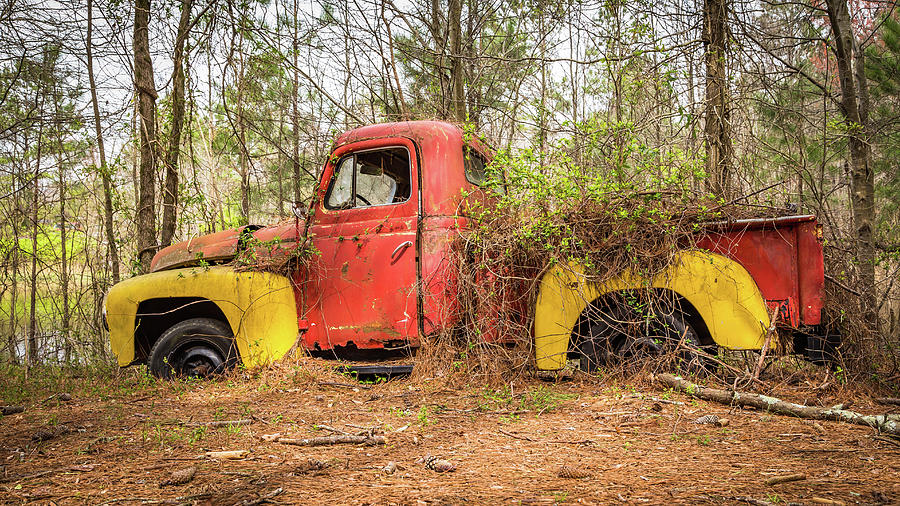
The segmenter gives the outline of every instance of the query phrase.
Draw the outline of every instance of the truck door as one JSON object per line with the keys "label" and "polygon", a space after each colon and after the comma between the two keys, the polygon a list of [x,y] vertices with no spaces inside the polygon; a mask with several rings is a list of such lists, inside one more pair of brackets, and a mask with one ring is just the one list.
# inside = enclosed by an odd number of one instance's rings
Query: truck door
{"label": "truck door", "polygon": [[309,327],[303,338],[307,348],[324,350],[339,347],[366,349],[407,345],[417,337],[417,272],[416,265],[418,209],[418,165],[415,146],[406,138],[383,138],[352,143],[338,148],[326,164],[310,231],[313,244],[319,253],[312,261],[302,294]]}

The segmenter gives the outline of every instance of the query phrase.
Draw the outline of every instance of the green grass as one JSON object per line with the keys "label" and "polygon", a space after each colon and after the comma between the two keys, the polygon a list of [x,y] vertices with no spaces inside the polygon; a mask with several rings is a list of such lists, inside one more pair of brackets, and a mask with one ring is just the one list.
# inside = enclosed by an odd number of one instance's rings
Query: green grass
{"label": "green grass", "polygon": [[532,411],[538,414],[551,411],[557,408],[562,402],[576,398],[576,394],[558,392],[550,386],[540,386],[528,390],[521,394],[514,394],[508,385],[498,389],[485,389],[481,391],[479,408],[486,411],[491,410],[517,410]]}
{"label": "green grass", "polygon": [[[24,366],[2,363],[0,367],[0,404],[29,406],[61,393],[69,393],[75,398],[88,398],[106,400],[115,397],[127,396],[159,386],[159,381],[148,374],[145,368],[120,369],[114,365],[70,366],[37,366],[30,369],[27,374]],[[46,402],[56,402],[52,398]]]}

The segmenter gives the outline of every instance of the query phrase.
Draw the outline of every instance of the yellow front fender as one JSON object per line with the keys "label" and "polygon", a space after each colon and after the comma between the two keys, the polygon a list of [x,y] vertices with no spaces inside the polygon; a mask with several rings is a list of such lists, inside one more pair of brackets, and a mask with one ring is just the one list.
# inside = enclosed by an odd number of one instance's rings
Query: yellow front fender
{"label": "yellow front fender", "polygon": [[227,267],[218,266],[206,268],[198,267],[156,272],[128,279],[113,286],[107,295],[106,306],[111,346],[121,367],[130,364],[135,358],[134,335],[138,305],[144,300],[173,297],[194,297],[208,299],[217,305],[225,315],[233,332],[242,361],[247,366],[261,365],[281,357],[295,344],[299,332],[295,300],[290,280],[283,276],[265,272],[237,272]]}
{"label": "yellow front fender", "polygon": [[571,333],[580,315],[590,303],[606,293],[632,289],[662,288],[672,290],[692,304],[707,325],[713,339],[718,345],[731,349],[761,349],[770,321],[766,305],[752,277],[739,263],[720,255],[700,250],[686,250],[678,253],[675,259],[666,270],[649,280],[628,272],[601,285],[588,281],[579,265],[565,265],[552,268],[541,278],[535,314],[535,341],[537,368],[541,370],[557,370],[565,367]]}

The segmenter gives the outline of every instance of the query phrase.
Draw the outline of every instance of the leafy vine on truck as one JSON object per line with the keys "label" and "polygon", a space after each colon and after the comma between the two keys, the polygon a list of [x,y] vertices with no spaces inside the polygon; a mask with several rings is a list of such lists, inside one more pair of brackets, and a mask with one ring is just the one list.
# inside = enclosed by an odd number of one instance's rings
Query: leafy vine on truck
{"label": "leafy vine on truck", "polygon": [[[485,168],[492,155],[475,137],[450,124],[426,121],[365,126],[339,135],[325,164],[317,193],[303,218],[270,227],[247,226],[196,238],[161,249],[153,259],[150,273],[123,281],[110,289],[103,308],[112,348],[120,366],[146,363],[153,374],[163,377],[212,374],[240,362],[250,367],[279,359],[296,346],[312,352],[331,350],[356,351],[419,347],[422,337],[448,330],[459,323],[455,273],[451,260],[455,241],[471,223],[460,208],[489,203],[494,196],[486,184]],[[677,309],[660,316],[654,339],[643,339],[648,346],[658,346],[660,336],[701,346],[745,350],[760,350],[772,326],[791,338],[794,351],[821,362],[829,343],[822,326],[824,276],[821,231],[813,215],[707,223],[661,272],[648,276],[628,271],[598,283],[576,261],[554,265],[541,273],[533,314],[533,335],[536,367],[541,370],[560,370],[574,357],[582,369],[592,370],[610,354],[642,341],[614,328],[630,293],[651,290],[678,300]],[[237,258],[265,261],[292,269],[244,269]],[[303,261],[289,262],[295,255],[303,255]]]}

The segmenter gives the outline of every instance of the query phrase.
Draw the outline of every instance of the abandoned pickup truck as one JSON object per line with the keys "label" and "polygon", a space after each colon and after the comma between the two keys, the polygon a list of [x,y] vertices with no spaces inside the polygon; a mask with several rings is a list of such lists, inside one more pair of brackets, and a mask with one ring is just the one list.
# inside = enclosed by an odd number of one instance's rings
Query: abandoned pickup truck
{"label": "abandoned pickup truck", "polygon": [[[213,373],[239,362],[251,366],[268,363],[297,348],[313,352],[331,350],[415,349],[422,338],[452,327],[457,321],[451,251],[469,221],[460,210],[462,199],[492,199],[490,191],[482,187],[490,154],[483,145],[451,124],[427,121],[372,125],[339,135],[322,171],[322,179],[308,211],[291,222],[267,228],[248,226],[192,239],[160,250],[153,259],[150,273],[119,282],[108,293],[103,311],[113,350],[121,366],[146,363],[153,374],[164,377]],[[542,274],[534,315],[533,335],[536,367],[541,370],[562,370],[572,358],[592,359],[604,352],[591,336],[600,334],[609,321],[593,321],[591,308],[611,294],[650,289],[668,293],[679,300],[679,310],[668,318],[679,334],[701,345],[758,351],[777,325],[796,352],[821,362],[825,340],[821,331],[824,281],[821,230],[812,215],[713,223],[698,234],[694,246],[681,251],[670,267],[650,280],[624,275],[600,286],[589,281],[577,265],[558,265]],[[302,238],[317,252],[288,275],[236,268],[233,261],[245,248],[296,248]]]}

